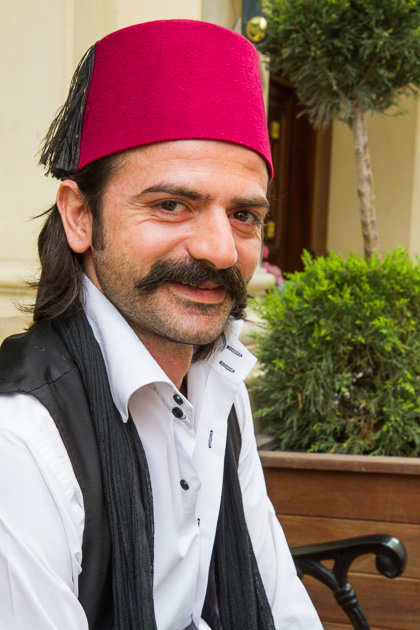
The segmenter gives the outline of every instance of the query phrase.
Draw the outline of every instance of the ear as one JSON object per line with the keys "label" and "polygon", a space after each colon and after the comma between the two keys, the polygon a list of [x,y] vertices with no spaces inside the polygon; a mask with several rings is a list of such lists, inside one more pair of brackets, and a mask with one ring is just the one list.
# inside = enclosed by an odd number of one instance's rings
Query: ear
{"label": "ear", "polygon": [[61,184],[57,194],[57,204],[62,220],[68,243],[71,249],[77,253],[83,253],[87,251],[91,245],[92,229],[92,217],[86,206],[85,198],[78,186],[73,180],[65,180]]}

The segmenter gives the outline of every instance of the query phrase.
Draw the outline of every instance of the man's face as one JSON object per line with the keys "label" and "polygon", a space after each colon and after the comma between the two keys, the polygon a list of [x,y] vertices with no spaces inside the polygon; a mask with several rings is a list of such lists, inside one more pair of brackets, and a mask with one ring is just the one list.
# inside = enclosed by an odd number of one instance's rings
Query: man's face
{"label": "man's face", "polygon": [[[89,277],[119,310],[145,344],[162,339],[193,345],[209,344],[223,331],[232,308],[233,298],[230,290],[225,286],[217,273],[224,270],[239,271],[246,284],[250,279],[259,260],[261,245],[261,227],[266,211],[267,169],[264,160],[251,150],[229,143],[197,140],[159,143],[126,152],[122,167],[108,185],[103,199],[102,220],[104,235],[104,248],[91,250],[86,257],[86,271]],[[162,262],[165,275],[149,288],[141,288],[142,281],[159,270]],[[197,266],[201,275],[195,275]]]}

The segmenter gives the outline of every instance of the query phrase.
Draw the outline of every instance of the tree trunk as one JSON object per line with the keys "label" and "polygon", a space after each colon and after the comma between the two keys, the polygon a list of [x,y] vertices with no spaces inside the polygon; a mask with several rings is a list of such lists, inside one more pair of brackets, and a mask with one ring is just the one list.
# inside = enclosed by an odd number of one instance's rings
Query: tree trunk
{"label": "tree trunk", "polygon": [[358,194],[360,202],[360,208],[365,260],[369,261],[374,252],[379,252],[380,246],[375,207],[375,198],[373,180],[365,116],[365,111],[361,105],[353,110],[353,117],[352,128],[353,132],[355,157],[358,177]]}

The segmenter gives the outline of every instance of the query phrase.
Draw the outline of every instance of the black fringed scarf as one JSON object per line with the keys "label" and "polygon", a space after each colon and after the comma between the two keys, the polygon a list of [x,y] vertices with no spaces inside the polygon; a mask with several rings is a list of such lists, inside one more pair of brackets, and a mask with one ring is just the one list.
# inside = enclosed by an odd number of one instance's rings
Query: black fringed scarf
{"label": "black fringed scarf", "polygon": [[[132,419],[124,424],[112,398],[105,366],[101,352],[83,310],[73,315],[55,320],[54,327],[63,340],[79,370],[87,395],[97,438],[102,470],[105,500],[110,527],[112,554],[112,575],[115,630],[156,630],[153,597],[153,558],[154,534],[152,489],[144,449]],[[219,615],[214,612],[207,601],[202,617],[216,630],[276,630],[255,557],[245,521],[232,437],[227,440],[222,498],[213,554]]]}

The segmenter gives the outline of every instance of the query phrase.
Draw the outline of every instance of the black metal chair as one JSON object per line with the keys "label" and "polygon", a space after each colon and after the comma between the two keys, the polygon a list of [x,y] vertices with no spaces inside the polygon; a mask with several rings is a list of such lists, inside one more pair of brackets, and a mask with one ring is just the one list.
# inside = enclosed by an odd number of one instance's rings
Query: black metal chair
{"label": "black metal chair", "polygon": [[[353,561],[360,556],[373,553],[376,557],[376,567],[381,574],[389,578],[394,578],[402,574],[405,568],[407,560],[407,555],[404,545],[399,539],[389,535],[377,534],[305,546],[295,547],[291,549],[299,576],[309,575],[317,579],[333,591],[336,601],[347,615],[356,630],[370,630],[370,626],[360,605],[354,590],[348,581],[348,572]],[[323,561],[333,560],[333,565],[331,569],[325,566]]]}

